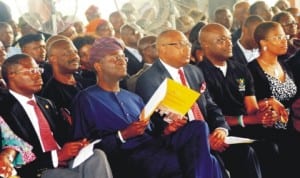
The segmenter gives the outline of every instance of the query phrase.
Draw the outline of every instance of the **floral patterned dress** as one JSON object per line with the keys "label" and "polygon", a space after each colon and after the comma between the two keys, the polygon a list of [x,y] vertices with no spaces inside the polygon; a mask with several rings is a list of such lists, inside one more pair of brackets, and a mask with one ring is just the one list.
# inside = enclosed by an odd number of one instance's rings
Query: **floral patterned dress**
{"label": "floral patterned dress", "polygon": [[3,119],[4,118],[0,117],[1,138],[2,145],[2,149],[5,148],[11,148],[17,151],[18,153],[12,163],[14,166],[15,167],[21,167],[21,166],[33,161],[36,158],[34,154],[31,150],[32,150],[32,146],[30,145],[26,142],[13,133],[13,132],[6,123]]}

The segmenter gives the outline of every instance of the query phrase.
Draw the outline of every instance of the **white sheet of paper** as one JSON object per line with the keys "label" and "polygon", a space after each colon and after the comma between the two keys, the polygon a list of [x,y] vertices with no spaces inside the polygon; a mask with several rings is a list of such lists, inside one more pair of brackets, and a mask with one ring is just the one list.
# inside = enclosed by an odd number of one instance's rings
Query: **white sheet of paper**
{"label": "white sheet of paper", "polygon": [[230,136],[229,136],[225,138],[225,143],[228,144],[236,144],[247,143],[251,143],[257,140],[242,137]]}
{"label": "white sheet of paper", "polygon": [[81,164],[82,163],[86,160],[91,156],[93,155],[93,149],[95,144],[100,142],[101,140],[102,139],[98,139],[94,141],[89,144],[80,150],[78,154],[75,158],[73,162],[72,168],[74,168]]}

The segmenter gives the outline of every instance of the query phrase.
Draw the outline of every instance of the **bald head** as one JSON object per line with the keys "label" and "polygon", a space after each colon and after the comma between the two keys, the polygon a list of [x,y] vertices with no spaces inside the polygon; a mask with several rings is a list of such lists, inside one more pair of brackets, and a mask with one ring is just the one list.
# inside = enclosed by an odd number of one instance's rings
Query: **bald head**
{"label": "bald head", "polygon": [[166,30],[159,35],[157,39],[157,47],[159,58],[163,60],[166,63],[176,68],[182,67],[190,62],[191,49],[191,45],[186,36],[181,32],[177,30]]}
{"label": "bald head", "polygon": [[46,42],[46,50],[47,54],[50,54],[50,50],[52,47],[52,45],[61,40],[71,40],[67,37],[62,35],[55,35],[53,36],[52,36],[49,38],[48,39]]}
{"label": "bald head", "polygon": [[237,10],[241,8],[241,9],[248,8],[250,7],[250,3],[247,1],[240,1],[236,3],[235,3],[233,7],[233,10]]}
{"label": "bald head", "polygon": [[249,10],[250,6],[249,2],[245,1],[239,1],[241,2],[237,2],[233,7],[233,14],[235,21],[237,21],[238,22],[241,27],[242,25],[247,17],[248,17],[249,13]]}
{"label": "bald head", "polygon": [[199,35],[199,36],[198,40],[200,44],[204,43],[213,39],[215,35],[220,33],[221,32],[225,31],[229,33],[230,33],[223,25],[216,23],[211,23],[206,25],[200,30]]}
{"label": "bald head", "polygon": [[231,34],[227,28],[226,28],[222,25],[216,23],[212,23],[204,26],[200,31],[198,40],[201,45],[202,48],[205,56],[211,61],[215,64],[219,65],[223,65],[226,60],[230,57],[232,57],[232,49]]}
{"label": "bald head", "polygon": [[270,21],[273,15],[273,14],[270,8],[266,3],[267,2],[261,1],[257,1],[251,5],[249,9],[249,10],[250,15],[257,15],[261,17],[266,21]]}
{"label": "bald head", "polygon": [[168,43],[172,42],[175,35],[176,36],[183,36],[181,35],[185,36],[183,32],[177,30],[171,29],[169,30],[163,31],[163,32],[159,34],[157,38],[156,43],[158,46]]}
{"label": "bald head", "polygon": [[48,56],[55,55],[56,55],[57,51],[62,51],[62,49],[66,46],[74,46],[75,49],[75,47],[72,41],[70,40],[62,39],[60,39],[56,41],[49,47],[48,52]]}

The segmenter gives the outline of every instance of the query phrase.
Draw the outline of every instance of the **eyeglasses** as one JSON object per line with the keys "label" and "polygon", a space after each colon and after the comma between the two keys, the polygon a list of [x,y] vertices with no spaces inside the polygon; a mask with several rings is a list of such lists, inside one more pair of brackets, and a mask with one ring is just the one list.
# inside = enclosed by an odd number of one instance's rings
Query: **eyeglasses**
{"label": "eyeglasses", "polygon": [[14,72],[11,73],[17,73],[15,74],[22,73],[26,75],[28,75],[39,74],[37,73],[42,74],[44,72],[44,68],[36,67],[38,68],[30,68]]}
{"label": "eyeglasses", "polygon": [[140,50],[143,50],[149,48],[149,47],[156,48],[156,43],[155,42],[150,44],[149,44],[145,46],[143,46],[145,47]]}
{"label": "eyeglasses", "polygon": [[273,41],[278,41],[289,40],[290,38],[290,36],[288,35],[279,35],[277,36],[273,36],[269,38],[266,38]]}
{"label": "eyeglasses", "polygon": [[216,40],[216,43],[222,45],[223,45],[227,42],[230,42],[231,44],[231,38],[230,37],[226,37],[224,36]]}
{"label": "eyeglasses", "polygon": [[117,65],[123,64],[125,61],[127,63],[128,62],[128,58],[123,54],[124,55],[113,55],[108,57],[111,59],[110,61]]}
{"label": "eyeglasses", "polygon": [[183,48],[184,47],[191,47],[192,46],[190,42],[186,41],[178,41],[180,42],[175,43],[177,42],[172,43],[162,44],[164,46],[168,45],[169,46],[174,46],[179,49]]}
{"label": "eyeglasses", "polygon": [[298,26],[298,23],[294,21],[290,22],[288,22],[284,24],[281,25],[283,26],[294,26],[294,25]]}

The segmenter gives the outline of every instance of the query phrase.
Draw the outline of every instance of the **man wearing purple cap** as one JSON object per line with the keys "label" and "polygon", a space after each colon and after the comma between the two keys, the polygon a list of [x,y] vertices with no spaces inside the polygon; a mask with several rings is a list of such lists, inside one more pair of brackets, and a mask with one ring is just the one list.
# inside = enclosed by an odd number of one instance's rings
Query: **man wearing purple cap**
{"label": "man wearing purple cap", "polygon": [[74,100],[72,107],[74,122],[74,139],[82,138],[86,137],[90,139],[102,138],[102,141],[95,147],[103,149],[107,156],[112,168],[114,177],[147,178],[156,178],[160,177],[173,178],[217,178],[222,177],[219,166],[215,159],[210,153],[208,139],[208,127],[206,123],[202,121],[186,122],[186,118],[170,112],[167,116],[177,121],[179,129],[173,133],[171,127],[166,127],[163,135],[153,135],[155,128],[150,128],[148,120],[143,118],[141,112],[144,106],[142,99],[135,94],[120,88],[119,81],[127,75],[126,58],[123,51],[124,47],[116,38],[105,37],[96,40],[91,49],[90,54],[90,59],[97,74],[98,80],[96,85],[90,87],[80,91]]}

